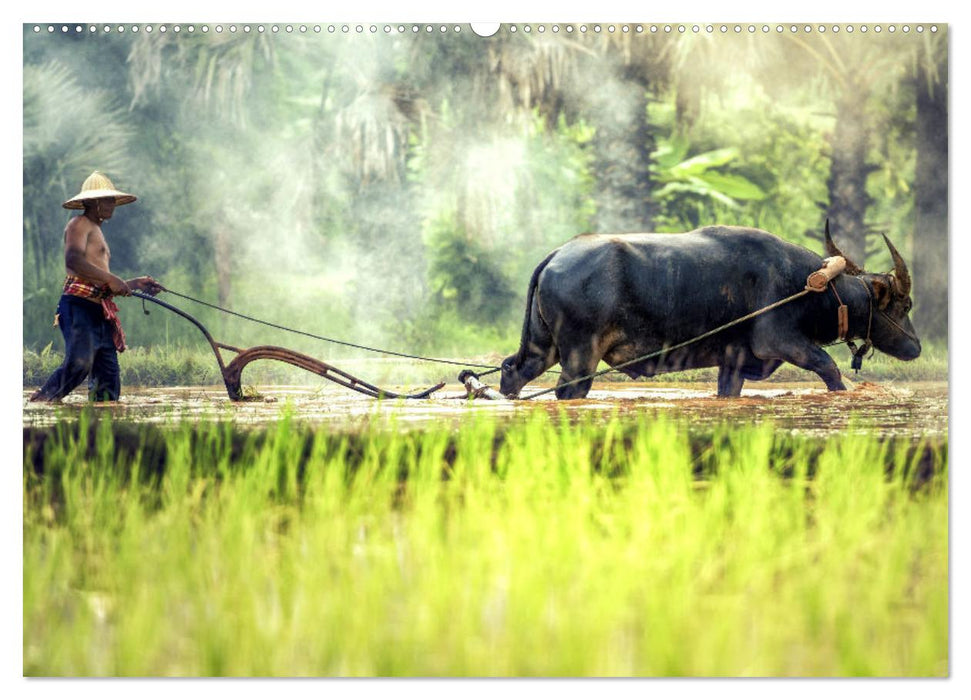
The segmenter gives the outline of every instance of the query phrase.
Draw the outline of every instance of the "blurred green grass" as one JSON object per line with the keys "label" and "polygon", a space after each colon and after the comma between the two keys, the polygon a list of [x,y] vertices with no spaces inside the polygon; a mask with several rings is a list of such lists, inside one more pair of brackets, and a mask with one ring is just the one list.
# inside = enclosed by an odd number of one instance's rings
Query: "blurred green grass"
{"label": "blurred green grass", "polygon": [[50,430],[24,429],[24,674],[28,676],[947,676],[948,670],[948,493],[946,441],[888,440],[857,434],[821,440],[791,435],[767,425],[701,431],[662,415],[565,418],[537,410],[508,425],[479,415],[455,430],[439,427],[334,433],[298,423],[287,407],[272,427],[244,432],[226,423],[184,422],[155,427],[115,423],[88,410]]}
{"label": "blurred green grass", "polygon": [[[215,357],[209,348],[185,347],[132,347],[120,356],[122,386],[191,386],[221,384],[222,380]],[[944,381],[948,379],[948,352],[944,344],[929,344],[917,360],[909,362],[899,361],[878,352],[865,361],[861,373],[850,371],[850,351],[843,346],[828,348],[829,352],[845,375],[853,381]],[[377,356],[360,359],[330,359],[322,353],[319,358],[340,368],[378,383],[397,383],[455,381],[460,367]],[[322,380],[313,374],[279,362],[257,361],[247,367],[243,374],[244,383],[250,385],[316,385]],[[63,354],[50,345],[39,352],[23,349],[23,387],[41,386],[63,360]],[[609,373],[597,378],[596,382],[695,382],[716,383],[717,368],[663,374],[649,379],[632,380],[620,373]],[[748,387],[775,382],[821,382],[815,374],[784,363],[766,382],[747,382]],[[501,360],[501,355],[446,358],[496,366]],[[557,375],[551,372],[540,381],[555,382]],[[224,358],[228,363],[235,355],[225,351]],[[310,348],[301,351],[319,357]]]}

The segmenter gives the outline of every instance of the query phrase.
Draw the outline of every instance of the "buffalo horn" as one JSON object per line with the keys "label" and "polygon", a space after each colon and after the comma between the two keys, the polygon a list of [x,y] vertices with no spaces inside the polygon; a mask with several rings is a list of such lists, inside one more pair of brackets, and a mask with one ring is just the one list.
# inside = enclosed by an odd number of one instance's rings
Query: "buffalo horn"
{"label": "buffalo horn", "polygon": [[858,275],[864,272],[863,269],[858,266],[850,260],[838,249],[833,240],[830,233],[829,220],[827,219],[825,225],[825,234],[824,241],[826,252],[830,257],[839,256],[845,260],[846,264],[844,272],[851,275]]}
{"label": "buffalo horn", "polygon": [[894,274],[899,284],[899,290],[902,296],[909,296],[911,288],[911,279],[906,265],[902,257],[884,233],[883,237],[890,251],[894,264]]}

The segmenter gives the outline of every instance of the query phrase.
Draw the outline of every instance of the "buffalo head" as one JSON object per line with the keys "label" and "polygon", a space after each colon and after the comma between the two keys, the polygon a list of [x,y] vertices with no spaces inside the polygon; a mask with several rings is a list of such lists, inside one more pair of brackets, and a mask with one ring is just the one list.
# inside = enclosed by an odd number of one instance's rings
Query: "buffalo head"
{"label": "buffalo head", "polygon": [[894,263],[894,271],[883,274],[868,273],[848,259],[839,251],[831,237],[827,220],[825,231],[825,246],[828,256],[840,255],[846,259],[845,273],[859,279],[866,287],[871,299],[872,317],[870,324],[870,339],[875,347],[885,353],[901,360],[914,360],[921,354],[921,345],[909,317],[912,304],[910,295],[912,283],[908,269],[902,257],[887,237],[883,236]]}
{"label": "buffalo head", "polygon": [[519,352],[504,359],[501,364],[500,393],[509,398],[516,398],[525,385],[542,374],[547,367],[544,363],[541,356],[534,354]]}

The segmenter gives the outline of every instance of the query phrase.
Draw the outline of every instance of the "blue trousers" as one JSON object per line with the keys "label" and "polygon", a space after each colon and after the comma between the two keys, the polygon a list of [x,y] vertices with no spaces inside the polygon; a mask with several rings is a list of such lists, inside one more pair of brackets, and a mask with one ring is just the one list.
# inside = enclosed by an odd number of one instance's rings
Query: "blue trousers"
{"label": "blue trousers", "polygon": [[112,323],[105,318],[101,304],[72,295],[62,295],[58,305],[59,324],[65,343],[65,356],[63,362],[31,400],[59,400],[68,395],[87,378],[89,401],[117,401],[120,394],[120,370],[112,333]]}

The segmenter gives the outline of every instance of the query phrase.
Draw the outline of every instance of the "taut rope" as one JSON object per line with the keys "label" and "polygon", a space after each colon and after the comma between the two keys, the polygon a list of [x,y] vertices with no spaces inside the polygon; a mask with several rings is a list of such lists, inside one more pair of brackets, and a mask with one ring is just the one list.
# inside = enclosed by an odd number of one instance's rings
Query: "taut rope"
{"label": "taut rope", "polygon": [[372,347],[315,334],[252,317],[190,296],[164,287],[161,290],[173,295],[239,318],[266,326],[323,341],[366,351],[416,360],[466,367],[470,366],[488,369],[488,372],[484,372],[479,376],[484,376],[500,370],[497,366],[463,362],[439,358],[428,357]]}

